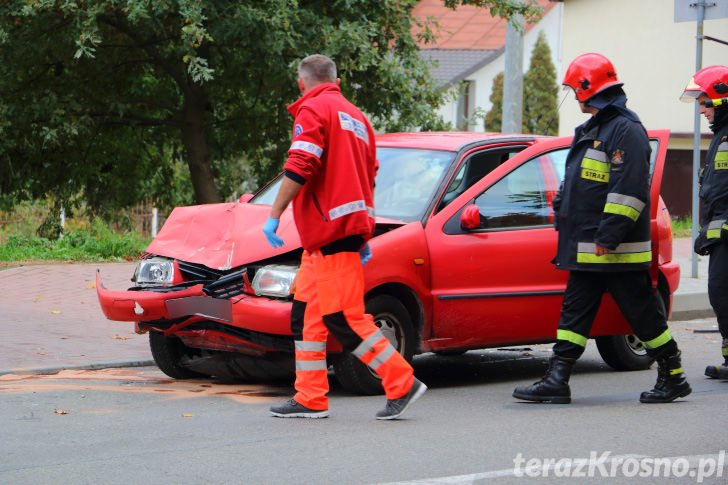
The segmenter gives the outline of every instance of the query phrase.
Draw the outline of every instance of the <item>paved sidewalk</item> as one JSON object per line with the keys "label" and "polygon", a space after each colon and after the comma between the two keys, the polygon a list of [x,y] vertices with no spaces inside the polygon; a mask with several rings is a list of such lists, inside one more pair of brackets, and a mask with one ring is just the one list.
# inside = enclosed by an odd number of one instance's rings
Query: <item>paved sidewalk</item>
{"label": "paved sidewalk", "polygon": [[95,286],[95,275],[98,267],[105,287],[120,290],[130,287],[135,263],[98,263],[84,264],[31,265],[0,271],[0,375],[10,373],[54,373],[64,369],[83,369],[153,364],[147,335],[135,335],[133,322],[112,322],[107,319],[99,306]]}
{"label": "paved sidewalk", "polygon": [[[153,365],[147,335],[135,335],[133,322],[115,322],[107,320],[99,307],[95,286],[95,274],[98,267],[104,287],[114,290],[124,290],[130,286],[135,263],[70,264],[29,266],[0,271],[0,375],[12,373],[35,374],[52,374],[64,369],[85,369]],[[673,320],[703,318],[713,315],[707,297],[707,258],[700,258],[698,279],[691,278],[692,266],[691,262],[692,246],[690,239],[681,238],[674,241],[674,258],[680,262],[682,275],[680,287],[674,298]]]}

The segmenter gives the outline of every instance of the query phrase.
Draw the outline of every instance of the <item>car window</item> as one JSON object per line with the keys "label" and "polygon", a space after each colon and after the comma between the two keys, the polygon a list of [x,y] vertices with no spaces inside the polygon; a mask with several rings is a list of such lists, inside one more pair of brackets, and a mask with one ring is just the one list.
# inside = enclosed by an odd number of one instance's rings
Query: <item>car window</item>
{"label": "car window", "polygon": [[659,139],[650,139],[650,146],[652,150],[650,160],[650,181],[653,175],[656,162],[659,148]]}
{"label": "car window", "polygon": [[380,167],[375,182],[374,201],[377,216],[409,222],[420,220],[429,206],[436,190],[450,166],[455,156],[455,152],[448,151],[407,148],[379,147],[377,153]]}
{"label": "car window", "polygon": [[527,146],[511,146],[506,148],[484,150],[468,155],[458,168],[456,173],[449,183],[439,204],[437,210],[438,211],[444,208],[458,196],[464,192],[474,184],[500,165],[522,150]]}
{"label": "car window", "polygon": [[[376,215],[405,222],[420,220],[429,206],[436,189],[440,184],[455,157],[455,152],[447,151],[410,148],[378,147],[377,152],[379,167],[375,181],[374,200]],[[272,205],[278,192],[281,181],[281,174],[257,193],[249,202],[251,203]]]}
{"label": "car window", "polygon": [[491,229],[543,225],[547,225],[551,223],[544,181],[541,171],[539,159],[535,159],[524,163],[494,184],[476,198],[474,202],[478,207],[481,217],[481,229]]}
{"label": "car window", "polygon": [[282,174],[280,174],[269,183],[269,184],[264,187],[249,201],[250,203],[272,205],[274,202],[278,192],[280,185],[282,181]]}

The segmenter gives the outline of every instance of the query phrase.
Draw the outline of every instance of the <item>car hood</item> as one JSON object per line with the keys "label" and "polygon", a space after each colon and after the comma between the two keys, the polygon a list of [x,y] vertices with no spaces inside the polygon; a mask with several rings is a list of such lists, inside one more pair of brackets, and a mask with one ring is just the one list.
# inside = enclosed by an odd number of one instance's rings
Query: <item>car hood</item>
{"label": "car hood", "polygon": [[264,259],[296,249],[300,247],[300,241],[290,209],[282,214],[277,234],[284,240],[284,246],[273,249],[263,234],[262,228],[270,213],[270,206],[236,202],[179,207],[175,208],[169,216],[158,234],[147,248],[148,253],[200,264],[215,269],[225,270]]}
{"label": "car hood", "polygon": [[[262,260],[297,249],[301,247],[299,236],[292,215],[292,211],[288,209],[282,214],[277,235],[283,239],[284,245],[278,248],[272,248],[263,234],[262,228],[270,213],[270,206],[237,202],[178,207],[172,211],[158,234],[146,249],[148,253],[172,258],[221,270],[225,270]],[[377,223],[392,226],[400,226],[403,222],[377,217]]]}

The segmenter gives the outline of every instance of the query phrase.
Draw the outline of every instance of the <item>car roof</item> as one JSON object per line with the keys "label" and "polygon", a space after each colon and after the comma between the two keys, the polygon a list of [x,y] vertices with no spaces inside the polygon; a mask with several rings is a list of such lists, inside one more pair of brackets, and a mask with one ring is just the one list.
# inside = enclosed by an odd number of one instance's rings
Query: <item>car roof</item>
{"label": "car roof", "polygon": [[389,133],[376,135],[376,142],[378,147],[393,147],[434,149],[452,151],[458,151],[463,147],[474,143],[527,142],[532,143],[541,139],[548,139],[552,137],[523,134],[491,133],[481,132],[408,132],[406,133]]}

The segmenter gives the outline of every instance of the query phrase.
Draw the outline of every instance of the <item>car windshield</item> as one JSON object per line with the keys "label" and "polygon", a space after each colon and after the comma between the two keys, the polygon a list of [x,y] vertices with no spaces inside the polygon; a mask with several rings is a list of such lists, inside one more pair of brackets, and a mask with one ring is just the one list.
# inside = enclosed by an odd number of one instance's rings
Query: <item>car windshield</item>
{"label": "car windshield", "polygon": [[[380,166],[375,182],[375,207],[377,216],[408,222],[416,221],[421,219],[443,177],[446,173],[455,156],[456,152],[410,148],[378,147],[377,154]],[[251,203],[271,205],[275,199],[281,180],[279,176],[254,196],[250,201]]]}

